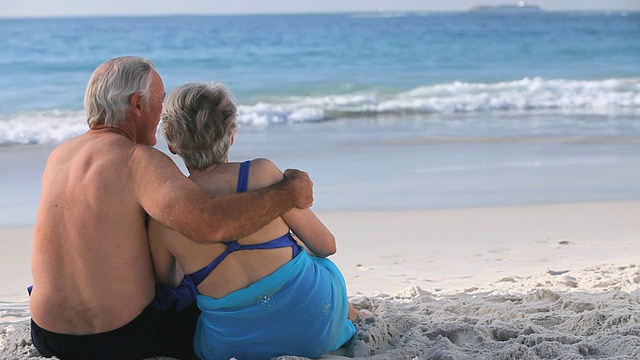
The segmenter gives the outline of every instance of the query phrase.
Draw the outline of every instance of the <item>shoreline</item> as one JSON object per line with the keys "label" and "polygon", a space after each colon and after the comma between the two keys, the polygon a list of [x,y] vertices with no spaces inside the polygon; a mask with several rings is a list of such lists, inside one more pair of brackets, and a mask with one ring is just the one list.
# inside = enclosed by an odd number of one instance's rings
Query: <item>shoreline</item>
{"label": "shoreline", "polygon": [[[451,119],[407,116],[395,119],[373,117],[359,120],[345,119],[333,121],[262,128],[258,127],[243,127],[230,153],[230,159],[236,161],[264,157],[271,159],[280,169],[299,168],[309,173],[314,183],[314,212],[395,211],[428,209],[459,209],[477,207],[512,206],[583,201],[595,202],[640,199],[640,189],[635,179],[640,178],[640,161],[637,156],[639,144],[632,133],[605,136],[579,131],[559,135],[554,133],[531,134],[520,126],[531,122],[543,124],[544,129],[560,121],[569,124],[609,123],[606,117],[584,119],[570,116],[548,114],[541,117],[526,115],[487,114],[472,123],[462,118]],[[0,226],[31,225],[36,217],[41,188],[41,178],[47,158],[56,144],[0,147],[0,167],[10,170],[1,178],[4,186],[0,188]],[[162,137],[158,134],[156,148],[169,156],[182,171],[186,173],[182,160],[170,154]],[[622,117],[615,122],[616,128],[634,123],[634,116]],[[464,124],[473,127],[462,133],[452,133],[455,127]],[[494,133],[492,129],[500,123],[508,134]]]}

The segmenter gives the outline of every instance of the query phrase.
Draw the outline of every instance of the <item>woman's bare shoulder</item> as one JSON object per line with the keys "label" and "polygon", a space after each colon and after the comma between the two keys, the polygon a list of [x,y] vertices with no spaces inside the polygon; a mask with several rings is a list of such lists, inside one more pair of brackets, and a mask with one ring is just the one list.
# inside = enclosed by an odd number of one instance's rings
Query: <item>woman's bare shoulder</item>
{"label": "woman's bare shoulder", "polygon": [[250,171],[250,188],[254,189],[267,187],[283,180],[284,178],[283,172],[270,160],[265,158],[259,158],[251,160]]}

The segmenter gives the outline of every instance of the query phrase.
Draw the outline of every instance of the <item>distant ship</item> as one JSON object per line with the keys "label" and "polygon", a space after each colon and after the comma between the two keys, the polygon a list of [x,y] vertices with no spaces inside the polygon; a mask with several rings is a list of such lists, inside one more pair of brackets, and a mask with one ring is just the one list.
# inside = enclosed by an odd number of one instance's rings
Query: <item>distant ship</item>
{"label": "distant ship", "polygon": [[473,12],[494,13],[512,13],[516,14],[523,13],[534,13],[543,11],[539,6],[535,5],[527,5],[525,1],[519,1],[517,5],[499,5],[493,6],[489,5],[477,6],[472,7],[469,11]]}

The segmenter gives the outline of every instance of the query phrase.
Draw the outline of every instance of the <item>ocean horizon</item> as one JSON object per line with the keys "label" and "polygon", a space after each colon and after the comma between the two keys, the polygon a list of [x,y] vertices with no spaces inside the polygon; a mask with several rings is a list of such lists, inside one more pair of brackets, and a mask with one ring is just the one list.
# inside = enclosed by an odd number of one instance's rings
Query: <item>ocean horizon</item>
{"label": "ocean horizon", "polygon": [[[49,151],[58,143],[88,130],[82,103],[88,77],[98,64],[114,56],[135,55],[153,60],[168,92],[186,82],[223,81],[235,94],[239,108],[239,133],[230,159],[269,157],[282,169],[293,167],[309,171],[315,184],[317,210],[372,210],[490,206],[555,202],[640,199],[640,12],[547,12],[522,15],[460,12],[419,12],[166,16],[0,19],[0,131],[0,226],[30,225],[35,221],[41,174]],[[160,133],[158,148],[166,152]]]}

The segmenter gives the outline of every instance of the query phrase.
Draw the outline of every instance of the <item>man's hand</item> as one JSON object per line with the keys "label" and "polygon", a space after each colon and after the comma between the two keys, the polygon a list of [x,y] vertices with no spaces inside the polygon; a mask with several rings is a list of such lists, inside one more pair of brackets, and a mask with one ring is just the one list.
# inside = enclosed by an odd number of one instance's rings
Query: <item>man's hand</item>
{"label": "man's hand", "polygon": [[284,170],[285,181],[290,183],[291,190],[296,200],[295,206],[302,209],[310,207],[313,202],[313,192],[312,190],[313,184],[307,173],[299,170],[291,169]]}

